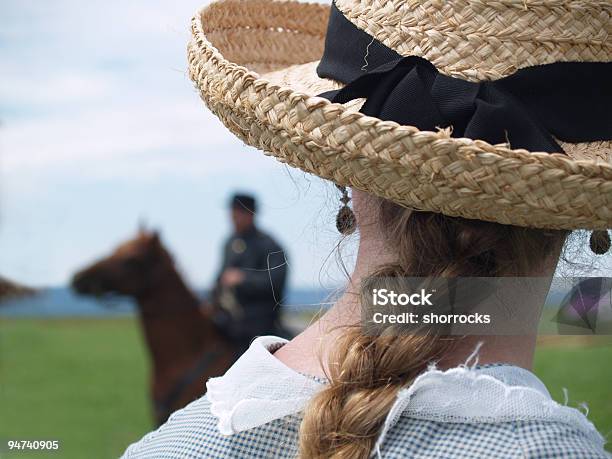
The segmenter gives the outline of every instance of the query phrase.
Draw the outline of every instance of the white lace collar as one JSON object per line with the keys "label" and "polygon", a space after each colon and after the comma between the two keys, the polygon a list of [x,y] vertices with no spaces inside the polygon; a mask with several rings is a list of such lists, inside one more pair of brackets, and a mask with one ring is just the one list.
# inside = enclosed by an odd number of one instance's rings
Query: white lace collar
{"label": "white lace collar", "polygon": [[254,340],[249,348],[223,376],[209,379],[206,385],[208,398],[211,403],[211,411],[218,419],[218,429],[223,434],[228,435],[262,425],[276,419],[299,412],[316,391],[322,388],[322,384],[295,371],[285,365],[270,353],[269,349],[284,344],[287,340],[272,336],[264,336]]}
{"label": "white lace collar", "polygon": [[[462,366],[444,371],[432,367],[417,377],[410,386],[399,391],[396,401],[388,415],[377,445],[381,444],[387,432],[397,421],[403,412],[414,418],[446,422],[477,423],[495,423],[513,420],[554,421],[567,423],[581,430],[596,442],[603,445],[604,441],[591,422],[578,410],[559,404],[553,400],[542,382],[530,371],[511,365],[472,367]],[[324,384],[301,374],[286,366],[271,354],[270,349],[281,346],[286,340],[271,335],[255,339],[249,348],[223,376],[210,379],[207,383],[207,396],[211,404],[211,411],[218,419],[218,430],[226,436],[256,427],[291,414],[298,413],[315,393],[323,388]]]}

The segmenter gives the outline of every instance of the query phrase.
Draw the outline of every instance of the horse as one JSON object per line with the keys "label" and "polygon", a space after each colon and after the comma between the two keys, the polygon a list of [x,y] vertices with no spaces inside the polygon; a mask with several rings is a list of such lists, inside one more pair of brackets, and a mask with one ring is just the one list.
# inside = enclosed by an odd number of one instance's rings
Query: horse
{"label": "horse", "polygon": [[220,332],[211,319],[211,308],[201,302],[187,286],[175,266],[172,256],[163,246],[158,233],[140,229],[136,237],[118,246],[110,255],[79,271],[72,278],[71,287],[79,294],[90,295],[119,294],[134,298],[138,306],[139,320],[152,362],[152,371],[150,388],[155,419],[159,426],[166,421],[169,415],[204,394],[204,381],[210,377],[222,374],[230,367],[238,353],[238,348]]}

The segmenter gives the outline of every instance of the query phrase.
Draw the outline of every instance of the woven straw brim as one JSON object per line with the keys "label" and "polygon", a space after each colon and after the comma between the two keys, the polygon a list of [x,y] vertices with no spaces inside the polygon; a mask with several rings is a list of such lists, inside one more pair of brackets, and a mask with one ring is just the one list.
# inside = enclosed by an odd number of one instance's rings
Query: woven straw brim
{"label": "woven straw brim", "polygon": [[606,229],[612,227],[612,144],[608,142],[594,142],[586,144],[561,144],[567,155],[513,149],[508,145],[491,145],[484,141],[450,137],[450,129],[431,132],[366,116],[358,112],[360,102],[343,105],[332,103],[316,95],[326,90],[341,87],[338,83],[318,78],[315,69],[323,50],[329,7],[325,5],[259,0],[248,1],[226,0],[212,4],[198,12],[192,21],[192,38],[188,47],[190,76],[205,103],[231,131],[248,144],[258,148],[282,162],[342,185],[353,187],[392,201],[406,207],[468,218],[529,227],[559,229]]}

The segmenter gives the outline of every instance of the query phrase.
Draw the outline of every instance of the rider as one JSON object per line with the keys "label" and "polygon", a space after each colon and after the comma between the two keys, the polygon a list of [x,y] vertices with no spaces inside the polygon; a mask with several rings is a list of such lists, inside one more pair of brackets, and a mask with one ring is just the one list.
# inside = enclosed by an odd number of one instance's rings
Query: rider
{"label": "rider", "polygon": [[222,265],[212,292],[212,301],[216,311],[214,317],[215,321],[224,332],[243,349],[247,348],[253,338],[257,336],[278,334],[280,330],[279,321],[279,310],[283,297],[287,274],[286,256],[282,247],[270,236],[258,229],[255,224],[257,205],[256,198],[247,194],[235,194],[230,201],[231,215],[234,231],[224,245]]}

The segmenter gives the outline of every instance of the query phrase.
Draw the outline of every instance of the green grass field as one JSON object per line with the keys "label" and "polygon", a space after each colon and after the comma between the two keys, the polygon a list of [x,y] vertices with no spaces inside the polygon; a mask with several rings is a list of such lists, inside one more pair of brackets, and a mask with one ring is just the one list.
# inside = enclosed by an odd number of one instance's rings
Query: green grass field
{"label": "green grass field", "polygon": [[[62,450],[58,453],[14,453],[0,452],[0,457],[23,458],[106,458],[118,456],[130,442],[135,441],[152,428],[148,396],[148,372],[146,355],[136,321],[128,319],[62,320],[0,320],[0,439],[59,439]],[[544,380],[555,399],[563,401],[563,386],[569,390],[570,405],[575,406],[585,400],[590,406],[589,417],[603,434],[612,434],[612,345],[608,339],[585,343],[572,337],[560,337],[552,344],[540,347],[537,354],[536,373]]]}

